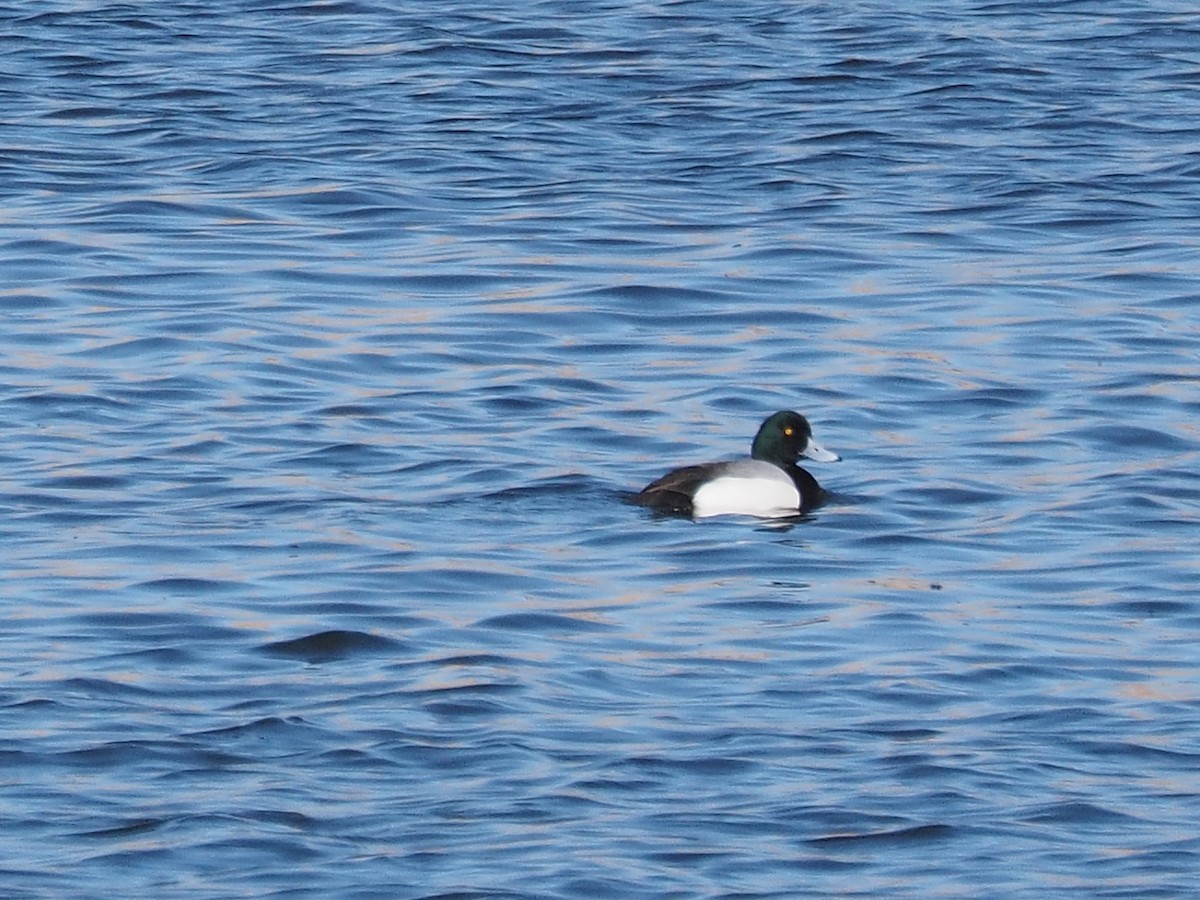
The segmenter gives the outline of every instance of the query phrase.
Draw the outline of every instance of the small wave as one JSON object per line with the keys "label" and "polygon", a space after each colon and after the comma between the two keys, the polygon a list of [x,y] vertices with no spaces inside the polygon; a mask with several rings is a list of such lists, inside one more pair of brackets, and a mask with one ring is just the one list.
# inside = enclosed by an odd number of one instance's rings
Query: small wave
{"label": "small wave", "polygon": [[329,630],[294,639],[269,643],[258,647],[259,652],[272,656],[296,659],[311,663],[321,663],[365,655],[389,652],[400,646],[396,641],[368,633],[343,630]]}

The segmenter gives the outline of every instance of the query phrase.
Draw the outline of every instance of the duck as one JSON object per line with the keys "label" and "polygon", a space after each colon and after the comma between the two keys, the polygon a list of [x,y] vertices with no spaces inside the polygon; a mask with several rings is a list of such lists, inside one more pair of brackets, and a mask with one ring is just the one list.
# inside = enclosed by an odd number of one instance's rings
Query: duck
{"label": "duck", "polygon": [[784,410],[772,414],[763,421],[753,440],[749,458],[687,466],[675,469],[644,487],[633,499],[635,503],[662,513],[671,513],[699,518],[723,515],[746,515],[764,518],[780,518],[800,515],[820,505],[826,498],[826,493],[810,473],[795,463],[801,457],[820,462],[839,462],[840,456],[823,448],[814,441],[809,421],[796,411]]}

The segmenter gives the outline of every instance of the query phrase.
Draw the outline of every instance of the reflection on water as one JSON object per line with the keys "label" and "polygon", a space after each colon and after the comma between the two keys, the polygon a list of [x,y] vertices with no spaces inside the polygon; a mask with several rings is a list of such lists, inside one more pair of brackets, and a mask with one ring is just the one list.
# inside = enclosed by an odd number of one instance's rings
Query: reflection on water
{"label": "reflection on water", "polygon": [[[1196,673],[1197,365],[1193,26],[1160,10],[987,6],[924,10],[696,3],[655,8],[534,7],[420,11],[368,4],[1,9],[0,50],[10,77],[0,161],[4,451],[0,501],[7,612],[0,630],[6,807],[0,841],[7,896],[118,892],[256,894],[301,889],[350,896],[716,896],[1189,893],[1195,885]],[[801,409],[846,461],[824,479],[833,501],[796,523],[655,518],[625,500],[670,465],[740,454],[765,413]]]}

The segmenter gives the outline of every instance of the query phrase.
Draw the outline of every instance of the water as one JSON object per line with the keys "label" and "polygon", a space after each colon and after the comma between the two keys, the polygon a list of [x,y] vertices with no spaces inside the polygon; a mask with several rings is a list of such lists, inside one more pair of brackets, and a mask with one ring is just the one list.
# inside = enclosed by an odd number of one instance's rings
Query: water
{"label": "water", "polygon": [[[1200,682],[1196,655],[1200,216],[1200,29],[1188,7],[1164,2],[1007,4],[585,3],[72,3],[0,4],[0,244],[3,620],[0,630],[0,879],[5,897],[218,896],[457,897],[1186,896],[1200,888]],[[760,419],[778,408],[799,408],[843,463],[812,468],[835,498],[809,519],[787,525],[657,518],[623,500],[669,466],[744,453]]]}

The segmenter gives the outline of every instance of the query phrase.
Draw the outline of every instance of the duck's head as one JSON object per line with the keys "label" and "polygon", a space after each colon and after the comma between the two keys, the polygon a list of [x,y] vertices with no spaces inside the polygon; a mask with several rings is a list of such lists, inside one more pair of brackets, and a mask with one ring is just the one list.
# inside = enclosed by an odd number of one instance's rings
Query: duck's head
{"label": "duck's head", "polygon": [[801,457],[822,462],[839,461],[839,456],[821,447],[813,440],[811,426],[803,416],[793,411],[780,411],[770,416],[763,422],[754,439],[751,452],[752,458],[779,464],[793,464]]}

